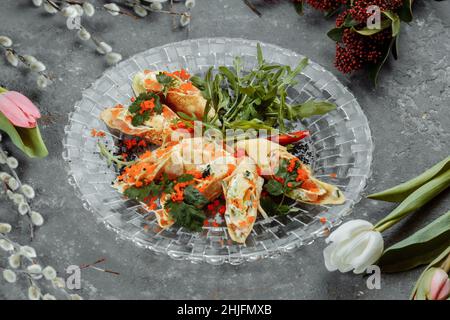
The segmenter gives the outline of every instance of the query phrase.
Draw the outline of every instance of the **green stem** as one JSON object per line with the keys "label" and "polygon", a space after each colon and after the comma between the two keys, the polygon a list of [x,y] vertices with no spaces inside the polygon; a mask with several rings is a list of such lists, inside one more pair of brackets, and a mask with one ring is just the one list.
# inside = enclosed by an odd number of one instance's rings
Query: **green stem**
{"label": "green stem", "polygon": [[0,94],[8,91],[8,90],[2,87],[0,87]]}
{"label": "green stem", "polygon": [[446,273],[449,273],[450,269],[450,254],[449,254],[446,259],[443,263],[441,267]]}
{"label": "green stem", "polygon": [[380,225],[375,225],[377,226],[373,229],[381,233],[386,230],[390,228],[390,227],[394,225],[402,219],[402,217],[397,218],[392,220],[390,220]]}

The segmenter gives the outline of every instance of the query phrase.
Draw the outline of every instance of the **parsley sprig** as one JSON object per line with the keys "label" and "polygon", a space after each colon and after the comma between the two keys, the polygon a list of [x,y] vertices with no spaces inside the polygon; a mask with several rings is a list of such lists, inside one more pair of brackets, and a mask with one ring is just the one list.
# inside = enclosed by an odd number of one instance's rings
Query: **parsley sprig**
{"label": "parsley sprig", "polygon": [[[132,122],[132,126],[141,126],[144,122],[148,120],[153,113],[161,114],[162,110],[162,105],[160,99],[158,95],[152,92],[144,92],[139,95],[132,103],[128,108],[129,112],[133,115]],[[152,100],[153,98],[154,106],[153,110],[146,110],[141,113],[141,105],[144,101]]]}

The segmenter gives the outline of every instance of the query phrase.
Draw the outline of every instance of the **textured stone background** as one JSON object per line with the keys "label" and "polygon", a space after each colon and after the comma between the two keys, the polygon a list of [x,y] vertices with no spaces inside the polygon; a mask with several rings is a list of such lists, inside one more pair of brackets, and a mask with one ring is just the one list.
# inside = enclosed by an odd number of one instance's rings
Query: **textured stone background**
{"label": "textured stone background", "polygon": [[[3,0],[0,7],[0,34],[6,34],[14,40],[19,51],[34,55],[46,63],[49,70],[58,80],[45,91],[40,93],[26,71],[14,69],[0,59],[0,84],[28,95],[38,104],[47,119],[41,127],[51,155],[44,160],[28,160],[13,152],[21,161],[20,176],[36,188],[38,195],[33,206],[45,216],[46,224],[38,231],[34,244],[42,261],[53,265],[62,272],[68,265],[92,262],[101,257],[107,258],[107,268],[120,272],[120,277],[88,269],[82,273],[82,288],[79,293],[87,299],[163,299],[167,298],[192,299],[260,298],[265,299],[406,299],[420,271],[382,276],[382,290],[367,290],[365,278],[351,274],[328,273],[323,265],[322,252],[324,240],[281,258],[236,266],[197,265],[171,260],[164,256],[156,256],[126,241],[117,240],[114,233],[94,221],[93,217],[84,210],[68,184],[61,156],[64,124],[75,102],[81,98],[81,92],[103,73],[106,66],[91,46],[79,43],[74,34],[66,29],[64,18],[49,15],[31,6],[28,0]],[[379,86],[376,90],[361,76],[344,77],[333,68],[334,44],[325,36],[334,21],[324,19],[319,13],[308,10],[306,16],[298,17],[286,0],[260,6],[264,17],[258,18],[239,0],[198,0],[189,34],[184,30],[171,31],[171,19],[163,15],[137,20],[122,16],[115,18],[101,12],[86,23],[126,58],[151,47],[188,38],[223,36],[255,39],[280,45],[308,56],[338,76],[355,94],[368,117],[375,143],[373,174],[366,191],[370,192],[388,187],[412,177],[449,154],[450,144],[450,25],[450,6],[449,2],[417,1],[414,22],[402,26],[400,45],[400,60],[387,66],[382,73]],[[423,222],[431,220],[450,208],[450,198],[448,192],[386,234],[387,244],[411,234]],[[351,217],[369,219],[374,222],[394,207],[390,204],[363,199],[355,208]],[[0,220],[12,223],[18,229],[17,240],[25,241],[27,234],[21,228],[15,209],[2,198],[0,206]],[[26,282],[15,286],[0,281],[0,299],[25,299]]]}

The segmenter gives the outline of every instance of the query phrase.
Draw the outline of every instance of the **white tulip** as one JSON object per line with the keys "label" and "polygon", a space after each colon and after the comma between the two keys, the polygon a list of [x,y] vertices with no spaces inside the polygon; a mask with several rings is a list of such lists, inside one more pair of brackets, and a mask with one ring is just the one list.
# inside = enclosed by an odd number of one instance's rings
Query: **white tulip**
{"label": "white tulip", "polygon": [[0,45],[4,47],[11,47],[13,43],[11,39],[9,37],[5,36],[0,36]]}
{"label": "white tulip", "polygon": [[8,51],[5,52],[5,55],[6,59],[12,66],[17,67],[19,63],[19,59],[18,58],[13,52],[8,50]]}
{"label": "white tulip", "polygon": [[92,17],[95,13],[95,9],[93,5],[92,4],[88,2],[84,2],[83,4],[83,8],[85,13],[88,17]]}
{"label": "white tulip", "polygon": [[0,233],[8,233],[10,232],[12,228],[10,224],[6,223],[0,223]]}
{"label": "white tulip", "polygon": [[99,53],[104,55],[111,52],[112,51],[112,47],[105,42],[100,42],[97,46],[97,50]]}
{"label": "white tulip", "polygon": [[15,272],[9,269],[5,269],[3,272],[3,276],[6,281],[10,283],[12,283],[16,282],[17,279],[16,274]]}
{"label": "white tulip", "polygon": [[111,15],[115,16],[119,15],[120,11],[119,5],[118,7],[115,3],[108,3],[104,5],[104,7]]}
{"label": "white tulip", "polygon": [[47,13],[54,14],[58,12],[58,10],[54,7],[48,3],[46,3],[48,2],[44,3],[44,8]]}
{"label": "white tulip", "polygon": [[108,64],[113,65],[117,63],[122,60],[122,55],[118,54],[120,53],[111,52],[106,55],[106,60]]}
{"label": "white tulip", "polygon": [[42,5],[43,1],[44,0],[32,0],[33,5],[37,7],[40,7]]}
{"label": "white tulip", "polygon": [[374,226],[369,222],[362,220],[352,220],[342,225],[329,235],[326,241],[330,245],[323,250],[326,268],[330,271],[338,270],[341,272],[347,272],[353,269],[355,274],[363,273],[368,267],[376,262],[382,255],[384,244],[382,236],[380,232],[374,230]]}

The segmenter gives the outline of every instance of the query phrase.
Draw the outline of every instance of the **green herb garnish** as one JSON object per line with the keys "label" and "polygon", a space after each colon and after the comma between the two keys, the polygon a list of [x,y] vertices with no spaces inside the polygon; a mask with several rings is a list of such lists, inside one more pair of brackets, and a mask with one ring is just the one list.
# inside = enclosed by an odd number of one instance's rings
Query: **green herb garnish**
{"label": "green herb garnish", "polygon": [[[149,120],[150,117],[153,113],[160,114],[162,113],[162,105],[160,99],[158,95],[152,92],[145,92],[141,93],[129,107],[128,110],[133,116],[132,121],[132,126],[138,126],[142,125],[145,121]],[[153,99],[154,103],[154,108],[151,110],[146,110],[141,113],[141,104],[144,102]]]}
{"label": "green herb garnish", "polygon": [[203,210],[196,207],[194,205],[188,204],[183,201],[179,202],[175,202],[169,201],[165,206],[169,211],[172,216],[175,220],[177,224],[190,230],[197,231],[202,231],[203,222],[206,218],[206,216],[203,211]]}
{"label": "green herb garnish", "polygon": [[177,81],[177,80],[172,77],[160,72],[157,76],[156,74],[156,78],[159,84],[161,84],[163,87],[162,91],[164,95],[165,96],[166,96],[170,88],[174,87],[176,85]]}
{"label": "green herb garnish", "polygon": [[[218,73],[214,75],[211,67],[203,79],[192,77],[193,83],[201,90],[207,102],[203,121],[214,125],[220,119],[223,132],[227,129],[271,129],[276,127],[283,132],[291,129],[285,120],[297,120],[315,115],[321,115],[336,108],[335,104],[325,101],[308,101],[304,103],[291,105],[286,101],[287,91],[291,86],[297,84],[296,77],[308,64],[306,57],[300,61],[296,68],[292,69],[288,66],[268,63],[264,60],[261,48],[258,43],[257,49],[258,65],[254,70],[247,73],[243,72],[241,57],[235,57],[232,69],[224,66],[219,67]],[[216,114],[213,119],[207,119],[207,115],[210,109],[214,109]]]}
{"label": "green herb garnish", "polygon": [[198,189],[191,185],[188,185],[184,190],[184,201],[189,204],[190,204],[198,208],[200,208],[206,205],[209,201]]}

